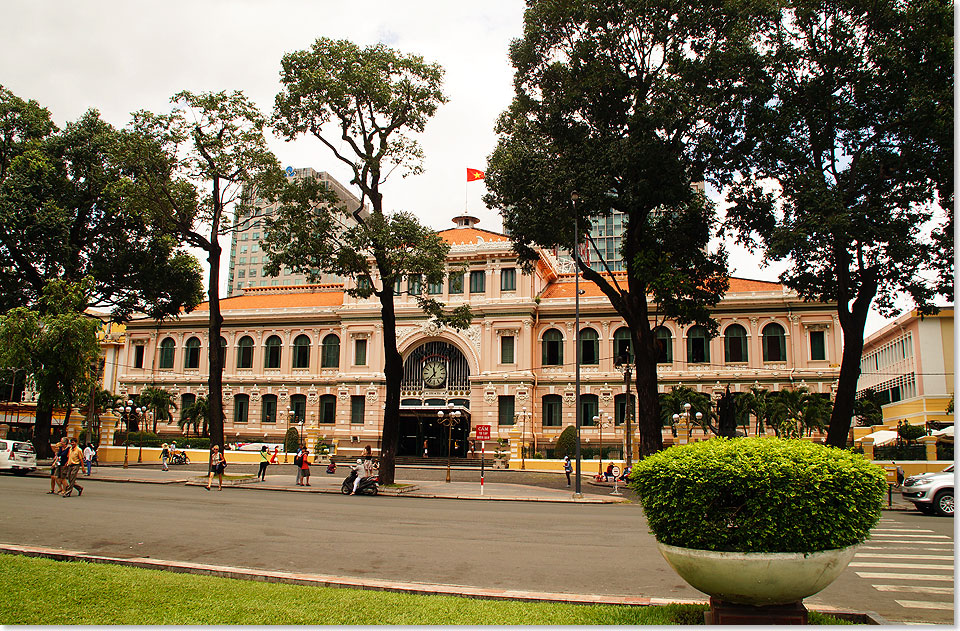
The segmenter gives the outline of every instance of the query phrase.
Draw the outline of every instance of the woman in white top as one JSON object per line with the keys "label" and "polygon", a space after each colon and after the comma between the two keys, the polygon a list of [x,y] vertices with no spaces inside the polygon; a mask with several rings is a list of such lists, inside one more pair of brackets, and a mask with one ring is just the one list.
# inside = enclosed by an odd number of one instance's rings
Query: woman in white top
{"label": "woman in white top", "polygon": [[93,458],[96,452],[93,448],[92,444],[88,443],[83,451],[83,455],[84,463],[86,467],[86,475],[89,476],[91,475],[92,464]]}
{"label": "woman in white top", "polygon": [[210,490],[214,475],[217,475],[219,486],[218,490],[222,490],[222,484],[223,474],[226,464],[226,462],[217,445],[213,445],[211,453],[208,483],[205,489]]}

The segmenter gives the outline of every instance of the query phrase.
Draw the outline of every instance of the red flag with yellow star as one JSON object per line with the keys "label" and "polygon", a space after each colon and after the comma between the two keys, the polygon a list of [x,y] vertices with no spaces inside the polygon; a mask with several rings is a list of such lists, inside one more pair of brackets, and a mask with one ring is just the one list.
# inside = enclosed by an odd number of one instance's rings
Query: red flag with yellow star
{"label": "red flag with yellow star", "polygon": [[467,168],[467,181],[474,181],[484,179],[485,173],[477,169]]}

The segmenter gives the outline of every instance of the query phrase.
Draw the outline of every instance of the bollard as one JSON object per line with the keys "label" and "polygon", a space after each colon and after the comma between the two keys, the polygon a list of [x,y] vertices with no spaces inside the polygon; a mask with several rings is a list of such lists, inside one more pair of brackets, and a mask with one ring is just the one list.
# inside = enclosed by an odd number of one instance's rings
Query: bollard
{"label": "bollard", "polygon": [[892,508],[892,492],[893,486],[892,484],[888,484],[888,508]]}

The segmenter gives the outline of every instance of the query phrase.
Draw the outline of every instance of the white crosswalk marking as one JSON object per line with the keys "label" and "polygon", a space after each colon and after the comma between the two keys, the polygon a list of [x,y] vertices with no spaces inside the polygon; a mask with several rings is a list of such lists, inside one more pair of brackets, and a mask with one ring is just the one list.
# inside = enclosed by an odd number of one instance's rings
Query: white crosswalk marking
{"label": "white crosswalk marking", "polygon": [[859,572],[855,573],[861,578],[880,579],[922,580],[923,581],[936,581],[953,582],[953,576],[943,575],[915,574],[892,573],[872,572]]}
{"label": "white crosswalk marking", "polygon": [[953,610],[954,606],[952,602],[917,601],[913,600],[903,600],[895,599],[895,602],[906,608],[932,609],[941,610]]}
{"label": "white crosswalk marking", "polygon": [[952,563],[953,559],[953,555],[936,555],[914,554],[894,554],[857,552],[854,557],[861,558],[873,558],[896,559],[909,559],[932,560],[938,560],[949,561]]}
{"label": "white crosswalk marking", "polygon": [[934,531],[927,529],[908,529],[886,528],[874,528],[871,532],[902,532],[925,533],[931,533]]}
{"label": "white crosswalk marking", "polygon": [[[943,552],[948,552],[952,554],[952,551],[947,548],[931,548],[912,546],[891,546],[887,545],[881,546],[874,546],[862,545],[857,549],[864,550],[923,550]],[[929,542],[929,544],[934,544],[946,546],[952,545],[952,542]]]}
{"label": "white crosswalk marking", "polygon": [[952,565],[923,564],[901,563],[860,562],[851,562],[849,567],[870,567],[896,569],[912,569],[935,570],[954,570]]}
{"label": "white crosswalk marking", "polygon": [[951,587],[945,587],[910,585],[893,585],[880,584],[872,586],[877,590],[883,592],[921,593],[925,594],[946,595],[952,595],[955,590]]}
{"label": "white crosswalk marking", "polygon": [[876,533],[871,535],[871,539],[878,537],[882,539],[887,538],[891,538],[895,540],[906,538],[917,538],[940,539],[951,539],[946,535],[924,534],[898,534]]}

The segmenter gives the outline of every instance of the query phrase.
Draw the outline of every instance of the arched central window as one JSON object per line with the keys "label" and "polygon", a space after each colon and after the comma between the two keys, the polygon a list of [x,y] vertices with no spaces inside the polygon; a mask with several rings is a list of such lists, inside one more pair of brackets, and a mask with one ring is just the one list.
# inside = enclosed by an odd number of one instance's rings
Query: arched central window
{"label": "arched central window", "polygon": [[[619,394],[614,396],[615,421],[615,425],[619,426],[624,423],[628,410],[627,411],[628,395],[624,394]],[[633,419],[636,413],[636,398],[633,394],[629,394],[631,420]]]}
{"label": "arched central window", "polygon": [[747,337],[745,328],[738,324],[731,324],[725,331],[724,340],[725,362],[730,363],[742,363],[748,361],[747,344]]}
{"label": "arched central window", "polygon": [[238,394],[234,396],[234,423],[247,423],[248,419],[249,405],[249,395],[245,394]]}
{"label": "arched central window", "polygon": [[261,413],[261,423],[276,423],[277,417],[277,395],[267,394],[262,396],[261,401],[262,408]]}
{"label": "arched central window", "polygon": [[770,323],[763,328],[762,335],[763,359],[766,362],[781,362],[786,360],[785,335],[783,327],[776,323]]}
{"label": "arched central window", "polygon": [[616,360],[621,357],[626,356],[631,364],[635,362],[632,344],[632,340],[630,330],[626,327],[621,327],[614,333],[613,342],[614,359]]}
{"label": "arched central window", "polygon": [[556,329],[549,329],[544,334],[542,340],[542,364],[545,366],[558,366],[563,364],[563,335]]}
{"label": "arched central window", "polygon": [[557,427],[561,426],[562,414],[562,399],[561,395],[553,394],[549,394],[542,397],[542,425],[545,427]]}
{"label": "arched central window", "polygon": [[275,369],[280,368],[282,342],[279,336],[273,335],[266,340],[265,346],[264,367],[268,369]]}
{"label": "arched central window", "polygon": [[581,365],[595,365],[599,363],[599,337],[597,332],[589,327],[580,331],[581,357]]}
{"label": "arched central window", "polygon": [[201,341],[196,337],[190,337],[185,344],[184,361],[184,368],[189,369],[199,369]]}
{"label": "arched central window", "polygon": [[654,332],[654,339],[658,363],[673,363],[673,339],[670,330],[663,326],[658,326]]}
{"label": "arched central window", "polygon": [[688,332],[687,345],[687,363],[708,363],[710,360],[709,338],[706,329],[699,324],[690,328]]}
{"label": "arched central window", "polygon": [[242,369],[247,369],[252,368],[253,350],[254,343],[253,340],[250,336],[243,336],[238,343],[237,368]]}
{"label": "arched central window", "polygon": [[331,394],[325,394],[320,397],[320,418],[319,422],[325,424],[331,424],[335,423],[336,417],[336,396]]}
{"label": "arched central window", "polygon": [[292,414],[288,412],[288,423],[293,424],[298,424],[305,421],[306,417],[307,396],[303,394],[295,394],[290,396],[290,407],[292,410]]}
{"label": "arched central window", "polygon": [[329,334],[323,338],[322,345],[322,349],[321,368],[335,368],[339,367],[339,361],[340,341],[338,336],[334,334]]}
{"label": "arched central window", "polygon": [[159,348],[159,369],[172,369],[174,365],[175,342],[172,338],[168,337],[161,341]]}
{"label": "arched central window", "polygon": [[293,368],[309,368],[310,343],[309,336],[301,334],[295,338],[293,346]]}
{"label": "arched central window", "polygon": [[581,426],[595,426],[594,418],[599,412],[599,400],[597,395],[593,394],[581,394],[580,398],[581,408]]}

